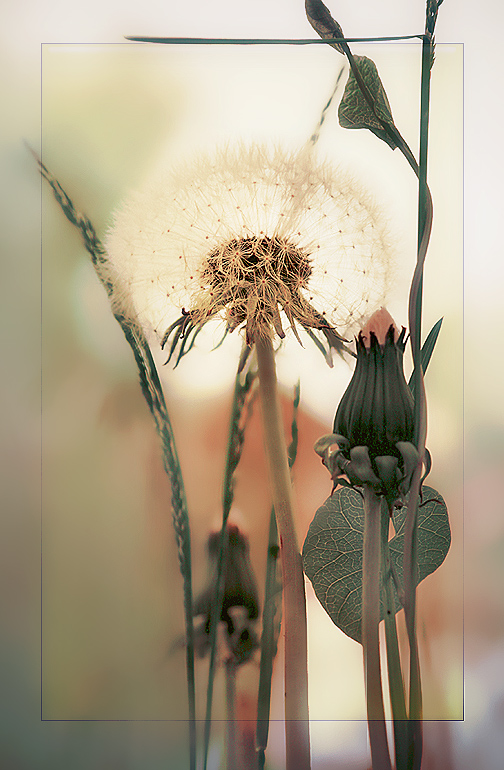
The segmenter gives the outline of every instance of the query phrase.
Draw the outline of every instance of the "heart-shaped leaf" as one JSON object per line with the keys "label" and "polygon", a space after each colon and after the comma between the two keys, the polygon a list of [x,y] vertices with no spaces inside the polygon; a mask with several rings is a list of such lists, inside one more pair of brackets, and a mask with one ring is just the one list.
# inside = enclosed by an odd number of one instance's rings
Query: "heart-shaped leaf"
{"label": "heart-shaped leaf", "polygon": [[[303,548],[303,560],[305,572],[312,583],[317,597],[335,624],[346,634],[361,643],[362,601],[362,561],[364,518],[363,499],[355,489],[343,487],[336,490],[317,511],[309,529]],[[451,539],[447,508],[441,495],[433,489],[424,485],[421,504],[418,510],[418,583],[437,569],[444,560],[449,550]],[[403,576],[403,560],[404,534],[407,506],[394,510],[393,522],[396,534],[389,542],[390,560],[401,583]],[[396,613],[401,606],[394,587]]]}

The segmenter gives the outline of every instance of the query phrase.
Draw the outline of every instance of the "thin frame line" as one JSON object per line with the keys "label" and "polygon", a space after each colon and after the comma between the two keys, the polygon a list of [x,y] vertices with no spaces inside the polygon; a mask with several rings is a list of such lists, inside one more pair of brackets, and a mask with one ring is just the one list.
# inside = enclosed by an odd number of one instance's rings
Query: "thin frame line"
{"label": "thin frame line", "polygon": [[[40,183],[40,261],[39,265],[40,273],[40,385],[40,503],[40,721],[44,721],[43,716],[43,375],[43,346],[44,342],[43,335],[43,180],[41,176]],[[40,151],[42,159],[43,123],[43,46],[41,42],[40,49]]]}
{"label": "thin frame line", "polygon": [[370,38],[352,38],[298,39],[247,39],[239,38],[235,39],[229,38],[193,38],[171,37],[125,36],[126,40],[134,42],[145,42],[167,44],[178,44],[209,45],[213,44],[224,45],[275,45],[279,44],[294,45],[310,45],[329,44],[347,42],[381,42],[407,40],[418,39],[423,39],[424,33],[412,35]]}

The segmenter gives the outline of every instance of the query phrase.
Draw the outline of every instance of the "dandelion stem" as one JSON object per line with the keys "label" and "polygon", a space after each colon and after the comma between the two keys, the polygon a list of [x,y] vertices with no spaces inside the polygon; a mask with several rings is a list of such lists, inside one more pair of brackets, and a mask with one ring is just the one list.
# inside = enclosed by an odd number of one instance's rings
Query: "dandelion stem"
{"label": "dandelion stem", "polygon": [[369,487],[365,485],[363,489],[364,499],[364,532],[362,590],[362,634],[368,726],[373,770],[391,770],[391,763],[389,753],[386,730],[382,687],[379,643],[380,597],[381,515],[381,498]]}
{"label": "dandelion stem", "polygon": [[291,482],[285,438],[278,399],[275,362],[271,339],[259,338],[256,343],[265,442],[270,471],[274,507],[279,531],[284,593],[285,687],[286,770],[310,770],[309,724],[308,717],[307,636],[306,606],[302,562],[294,525]]}
{"label": "dandelion stem", "polygon": [[[258,763],[258,770],[264,770],[266,759],[265,754],[268,741],[270,716],[271,684],[273,669],[273,664],[277,651],[277,644],[281,626],[281,615],[282,585],[278,561],[279,553],[278,532],[274,507],[271,510],[268,543],[264,604],[261,643],[260,672],[259,681],[256,734],[256,747]],[[299,380],[294,390],[293,411],[291,426],[291,442],[288,448],[288,456],[289,466],[291,470],[297,457],[298,435],[297,414],[300,396],[300,384]]]}
{"label": "dandelion stem", "polygon": [[393,582],[388,541],[389,515],[382,515],[382,553],[385,614],[384,618],[390,699],[392,711],[396,770],[407,770],[408,748],[408,733],[407,714],[397,632],[394,595],[392,586]]}

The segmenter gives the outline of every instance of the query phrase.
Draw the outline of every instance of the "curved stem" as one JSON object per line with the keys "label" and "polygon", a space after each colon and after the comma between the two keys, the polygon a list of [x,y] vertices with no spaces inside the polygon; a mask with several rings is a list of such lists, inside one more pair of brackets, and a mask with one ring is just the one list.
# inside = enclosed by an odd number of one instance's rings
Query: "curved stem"
{"label": "curved stem", "polygon": [[271,339],[258,339],[256,343],[263,421],[264,437],[269,466],[275,512],[279,533],[284,592],[285,688],[286,770],[310,770],[310,755],[308,709],[307,638],[306,606],[302,562],[294,525],[291,481],[284,432],[278,400],[275,362]]}
{"label": "curved stem", "polygon": [[392,770],[387,739],[381,676],[379,638],[380,604],[381,520],[381,498],[370,488],[365,486],[363,491],[364,497],[364,532],[362,590],[362,634],[368,726],[373,770]]}
{"label": "curved stem", "polygon": [[422,695],[418,648],[416,633],[417,531],[416,523],[427,427],[427,409],[421,362],[421,331],[423,267],[432,225],[432,201],[427,182],[427,171],[430,88],[430,77],[433,60],[433,37],[438,8],[431,3],[427,3],[426,27],[422,45],[422,64],[419,161],[418,250],[417,263],[410,291],[409,310],[409,320],[415,378],[415,440],[419,454],[419,463],[412,480],[405,527],[404,554],[404,604],[410,652],[409,731],[409,766],[415,770],[419,770],[422,756]]}
{"label": "curved stem", "polygon": [[413,362],[415,369],[415,440],[419,454],[419,462],[412,479],[405,528],[404,551],[404,605],[410,652],[409,725],[409,766],[416,770],[420,768],[422,753],[422,695],[418,646],[416,634],[417,532],[416,524],[427,428],[427,413],[425,392],[421,362],[421,332],[423,267],[432,225],[432,201],[427,182],[428,133],[429,121],[430,77],[433,58],[433,35],[437,8],[429,23],[429,3],[427,9],[426,33],[423,39],[422,54],[421,117],[420,121],[419,180],[418,254],[416,267],[410,291],[409,316]]}

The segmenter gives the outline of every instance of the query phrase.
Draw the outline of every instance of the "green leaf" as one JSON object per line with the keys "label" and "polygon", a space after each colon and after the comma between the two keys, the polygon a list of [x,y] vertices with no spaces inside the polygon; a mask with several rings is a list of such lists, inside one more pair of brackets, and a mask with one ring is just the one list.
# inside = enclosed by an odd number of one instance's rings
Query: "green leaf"
{"label": "green leaf", "polygon": [[[352,639],[361,643],[362,598],[362,560],[364,517],[363,497],[355,490],[350,488],[339,488],[317,511],[309,529],[303,548],[303,560],[305,573],[312,583],[318,599],[335,624]],[[418,583],[438,568],[444,560],[449,549],[451,540],[447,508],[440,493],[424,485],[421,504],[418,509]],[[394,510],[393,522],[396,534],[389,542],[390,559],[400,584],[402,584],[403,566],[404,530],[407,506]],[[395,613],[401,607],[394,585]],[[382,619],[384,614],[384,597],[382,589]]]}
{"label": "green leaf", "polygon": [[[443,322],[443,318],[440,318],[432,328],[427,337],[421,349],[421,362],[423,375],[425,373],[428,366]],[[415,382],[415,370],[413,371],[410,378],[408,384],[413,393],[415,398],[414,386]]]}
{"label": "green leaf", "polygon": [[[396,131],[389,102],[375,64],[372,60],[364,56],[353,56],[353,60],[358,73],[357,77],[352,66],[338,112],[340,125],[344,128],[354,129],[367,128],[394,149],[399,145],[394,135]],[[369,101],[363,93],[362,84],[367,92]]]}
{"label": "green leaf", "polygon": [[[305,9],[308,20],[314,29],[319,35],[323,39],[340,38],[344,37],[341,26],[333,19],[328,9],[321,0],[305,0]],[[342,53],[346,53],[344,47],[339,43],[331,43],[330,45]]]}

